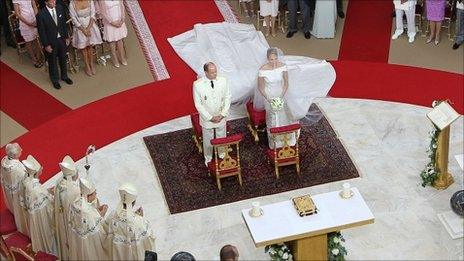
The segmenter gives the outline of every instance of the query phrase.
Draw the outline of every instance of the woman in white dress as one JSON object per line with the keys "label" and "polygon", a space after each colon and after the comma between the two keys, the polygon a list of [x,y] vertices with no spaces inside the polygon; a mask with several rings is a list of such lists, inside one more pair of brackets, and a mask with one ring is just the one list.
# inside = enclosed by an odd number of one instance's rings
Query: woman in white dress
{"label": "woman in white dress", "polygon": [[278,14],[279,10],[279,0],[261,0],[259,1],[260,11],[260,15],[264,18],[266,26],[266,30],[265,34],[266,38],[271,32],[273,37],[277,36],[276,35],[275,24],[275,20]]}
{"label": "woman in white dress", "polygon": [[[271,105],[272,98],[279,98],[284,101],[289,87],[289,82],[287,66],[283,62],[279,60],[279,50],[276,48],[269,48],[267,52],[267,63],[260,68],[258,76],[258,90],[265,100],[266,120],[269,144],[270,149],[275,147],[270,135],[270,128],[284,126],[294,123],[293,117],[291,115],[285,102],[282,109],[276,111]],[[291,146],[295,143],[294,136],[290,142]],[[282,146],[281,142],[277,142],[277,148]]]}

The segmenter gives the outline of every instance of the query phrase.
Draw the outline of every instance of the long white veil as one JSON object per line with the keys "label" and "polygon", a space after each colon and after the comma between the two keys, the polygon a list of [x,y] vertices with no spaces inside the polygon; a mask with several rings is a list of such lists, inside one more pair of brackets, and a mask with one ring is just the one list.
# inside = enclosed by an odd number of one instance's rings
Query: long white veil
{"label": "long white veil", "polygon": [[[270,48],[263,34],[256,30],[252,24],[224,23],[200,24],[195,25],[193,29],[184,33],[168,39],[170,43],[178,55],[201,77],[204,73],[202,67],[204,63],[212,61],[216,64],[219,73],[227,78],[232,96],[232,104],[241,105],[253,100],[255,108],[264,108],[264,100],[256,94],[259,68],[266,63],[266,52]],[[307,123],[311,123],[316,116],[307,118],[309,109],[315,97],[326,97],[335,80],[335,71],[331,64],[323,60],[300,56],[285,55],[281,54],[278,59],[288,67],[289,87],[285,99],[293,116],[294,120],[302,120]]]}

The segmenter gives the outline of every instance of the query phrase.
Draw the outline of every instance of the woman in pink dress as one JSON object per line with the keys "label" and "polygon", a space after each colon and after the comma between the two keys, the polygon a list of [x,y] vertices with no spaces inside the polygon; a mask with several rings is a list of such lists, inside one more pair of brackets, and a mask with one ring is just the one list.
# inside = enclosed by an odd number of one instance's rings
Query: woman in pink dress
{"label": "woman in pink dress", "polygon": [[43,66],[42,58],[42,54],[40,51],[40,46],[38,45],[38,41],[34,41],[37,39],[38,35],[36,20],[36,16],[38,12],[35,0],[13,0],[14,9],[15,13],[19,20],[19,27],[21,35],[24,39],[26,43],[26,48],[32,60],[35,67],[39,68]]}
{"label": "woman in pink dress", "polygon": [[112,55],[113,65],[118,68],[120,67],[120,63],[127,66],[127,59],[125,56],[125,52],[123,40],[127,35],[127,28],[125,22],[125,15],[124,4],[122,0],[99,0],[100,8],[100,13],[103,19],[104,28],[103,39],[111,44],[110,45]]}
{"label": "woman in pink dress", "polygon": [[438,45],[440,41],[440,35],[442,22],[444,19],[446,0],[427,0],[426,3],[426,10],[427,18],[429,22],[430,30],[430,35],[426,42],[426,43],[430,43],[434,40],[435,45]]}
{"label": "woman in pink dress", "polygon": [[93,1],[87,0],[74,0],[70,2],[69,8],[74,27],[73,34],[72,45],[76,48],[82,51],[86,67],[86,74],[90,76],[95,75],[96,71],[94,61],[93,49],[92,46],[102,43],[101,35],[95,19],[95,9]]}

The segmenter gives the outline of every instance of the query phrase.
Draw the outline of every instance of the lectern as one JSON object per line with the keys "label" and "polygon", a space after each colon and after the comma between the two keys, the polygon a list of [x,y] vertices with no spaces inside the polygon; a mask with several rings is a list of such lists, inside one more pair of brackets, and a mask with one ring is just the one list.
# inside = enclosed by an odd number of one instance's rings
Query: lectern
{"label": "lectern", "polygon": [[433,185],[435,188],[440,190],[445,189],[451,185],[454,181],[453,177],[448,171],[449,144],[450,132],[450,126],[460,115],[450,106],[448,102],[444,101],[438,105],[430,112],[426,115],[429,119],[436,127],[440,132],[438,138],[437,150],[435,157],[436,167],[439,173],[438,176]]}

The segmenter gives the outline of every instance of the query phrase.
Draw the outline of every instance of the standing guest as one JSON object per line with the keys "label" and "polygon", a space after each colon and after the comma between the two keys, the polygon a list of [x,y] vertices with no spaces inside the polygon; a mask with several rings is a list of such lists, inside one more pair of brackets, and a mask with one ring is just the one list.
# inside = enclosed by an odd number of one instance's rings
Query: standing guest
{"label": "standing guest", "polygon": [[241,0],[239,1],[244,11],[245,15],[246,18],[255,17],[254,2],[254,0]]}
{"label": "standing guest", "polygon": [[88,0],[74,0],[70,2],[69,8],[71,17],[74,25],[72,45],[77,49],[81,50],[82,54],[84,58],[86,74],[89,76],[95,75],[96,71],[93,52],[93,46],[102,43],[102,41],[99,29],[96,23],[95,10],[94,1]]}
{"label": "standing guest", "polygon": [[117,68],[120,68],[120,63],[127,67],[127,59],[125,53],[124,43],[123,40],[127,35],[127,28],[125,22],[125,13],[124,4],[122,0],[109,1],[103,0],[99,0],[100,10],[104,25],[103,30],[103,39],[110,43],[110,49],[111,49],[113,65]]}
{"label": "standing guest", "polygon": [[289,26],[289,30],[286,37],[291,38],[298,31],[297,24],[297,16],[298,6],[299,6],[301,13],[303,21],[303,25],[302,30],[306,39],[310,39],[311,37],[310,28],[311,30],[310,18],[311,10],[310,10],[312,6],[316,6],[309,0],[289,0],[287,5],[290,17]]}
{"label": "standing guest", "polygon": [[345,14],[343,10],[343,0],[336,0],[337,12],[338,16],[343,19],[344,17],[345,19]]}
{"label": "standing guest", "polygon": [[438,45],[440,41],[440,35],[442,22],[444,19],[446,0],[426,0],[426,8],[427,18],[429,22],[430,32],[430,34],[426,41],[426,43],[430,43],[430,42],[434,41],[435,45]]}
{"label": "standing guest", "polygon": [[39,68],[43,66],[42,57],[39,46],[37,40],[38,33],[37,29],[36,16],[38,12],[35,0],[13,0],[13,4],[15,13],[19,20],[19,27],[21,35],[26,43],[26,48],[33,62],[35,68]]}
{"label": "standing guest", "polygon": [[69,210],[69,227],[70,231],[69,236],[69,260],[110,260],[106,250],[107,236],[103,226],[104,222],[103,219],[109,206],[103,205],[98,209],[92,206],[91,202],[95,201],[96,195],[96,190],[94,184],[89,180],[81,178],[80,183],[81,196],[72,203]]}
{"label": "standing guest", "polygon": [[39,176],[42,172],[42,167],[38,161],[34,157],[29,155],[26,160],[21,161],[25,167],[27,172],[27,176],[23,182],[23,190],[21,200],[26,211],[28,219],[32,249],[35,252],[40,251],[56,255],[56,246],[54,234],[53,199],[53,188],[47,190],[39,181]]}
{"label": "standing guest", "polygon": [[452,49],[457,50],[464,41],[464,1],[462,0],[457,0],[456,3],[456,10],[457,14],[456,23],[456,29],[455,42],[453,45]]}
{"label": "standing guest", "polygon": [[396,17],[396,29],[392,37],[392,40],[396,40],[404,31],[403,22],[403,16],[405,12],[406,14],[407,22],[408,26],[407,30],[408,34],[408,42],[413,43],[415,39],[416,32],[415,21],[415,16],[416,0],[393,0],[395,8]]}
{"label": "standing guest", "polygon": [[70,85],[74,83],[67,75],[67,63],[66,59],[67,47],[69,45],[70,41],[68,34],[66,22],[66,17],[62,5],[56,5],[56,0],[45,0],[46,7],[40,10],[37,16],[37,22],[40,39],[40,41],[45,50],[49,66],[49,76],[54,88],[56,89],[60,89],[59,77],[57,63],[57,57],[59,61],[60,67],[61,80]]}
{"label": "standing guest", "polygon": [[272,36],[276,37],[275,22],[276,18],[279,12],[279,0],[261,0],[259,1],[260,9],[260,15],[265,18],[264,19],[266,27],[266,28],[265,36],[268,37],[272,32]]}
{"label": "standing guest", "polygon": [[80,191],[78,173],[75,163],[70,156],[65,156],[61,163],[59,165],[63,175],[58,181],[55,187],[54,196],[55,204],[54,208],[55,214],[56,238],[57,242],[58,256],[61,260],[69,260],[69,247],[68,238],[70,233],[68,228],[69,212],[70,205],[80,195]]}
{"label": "standing guest", "polygon": [[5,38],[7,46],[12,46],[10,47],[16,48],[16,45],[12,37],[11,30],[10,30],[8,18],[9,14],[9,6],[13,5],[11,0],[6,0],[4,1],[0,1],[0,15],[1,19],[0,22],[2,27],[1,28],[2,34]]}
{"label": "standing guest", "polygon": [[109,239],[108,241],[110,253],[109,259],[114,260],[144,260],[146,250],[155,250],[155,239],[153,231],[149,222],[143,216],[143,210],[141,207],[134,211],[134,208],[137,196],[137,190],[132,184],[126,183],[119,188],[120,200],[121,200],[117,210],[113,212],[105,222]]}
{"label": "standing guest", "polygon": [[220,251],[220,261],[237,261],[239,260],[239,256],[238,249],[234,246],[230,245],[226,245],[222,247]]}
{"label": "standing guest", "polygon": [[200,125],[202,126],[203,144],[203,150],[206,166],[212,159],[213,149],[210,140],[216,138],[226,137],[226,118],[229,111],[231,100],[231,95],[226,78],[217,75],[217,69],[214,63],[208,62],[203,67],[206,76],[200,78],[193,83],[193,95],[195,106],[200,116]]}
{"label": "standing guest", "polygon": [[19,159],[21,155],[22,150],[18,143],[15,143],[5,145],[6,155],[1,161],[1,168],[0,179],[7,207],[14,216],[15,221],[18,231],[26,235],[29,235],[29,231],[27,225],[27,221],[26,214],[21,206],[20,201],[21,185],[26,176],[26,169]]}

